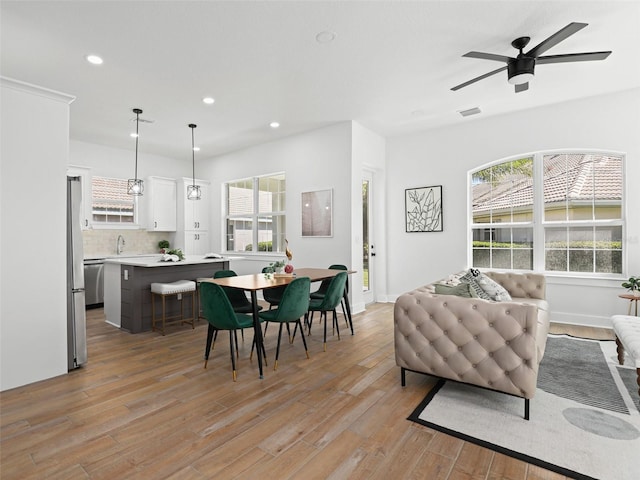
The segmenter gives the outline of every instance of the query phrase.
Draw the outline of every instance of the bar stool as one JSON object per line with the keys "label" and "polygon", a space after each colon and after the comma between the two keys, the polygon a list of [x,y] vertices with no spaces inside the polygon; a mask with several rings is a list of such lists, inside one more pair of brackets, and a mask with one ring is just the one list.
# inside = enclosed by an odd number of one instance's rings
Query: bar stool
{"label": "bar stool", "polygon": [[[186,323],[191,325],[193,330],[196,316],[195,301],[196,283],[188,280],[181,280],[171,283],[151,283],[152,322],[152,331],[160,330],[163,336],[165,333],[165,326],[178,323],[182,324]],[[167,316],[166,307],[166,298],[175,295],[180,303],[180,313],[175,315]],[[184,294],[190,294],[192,303],[191,312],[192,316],[190,320],[184,318],[184,303],[182,302]],[[156,296],[160,296],[162,300],[162,315],[160,319],[156,318],[155,305],[155,300]],[[156,323],[159,319],[163,327],[157,329]]]}

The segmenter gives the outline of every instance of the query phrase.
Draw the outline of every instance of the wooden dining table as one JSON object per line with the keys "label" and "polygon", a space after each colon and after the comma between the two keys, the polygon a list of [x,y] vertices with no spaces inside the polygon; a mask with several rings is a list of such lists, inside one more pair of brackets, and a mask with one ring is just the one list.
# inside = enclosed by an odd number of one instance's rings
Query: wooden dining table
{"label": "wooden dining table", "polygon": [[[306,277],[310,278],[311,282],[315,282],[333,278],[334,277],[345,270],[317,268],[297,268],[292,276],[288,276],[271,274],[268,279],[266,274],[262,273],[234,276],[230,277],[202,279],[201,281],[205,281],[215,283],[221,286],[245,290],[250,292],[253,309],[252,313],[260,378],[263,379],[263,369],[262,360],[265,353],[262,332],[260,324],[257,296],[257,291],[274,288],[288,285],[294,278]],[[353,336],[354,332],[350,306],[347,292],[345,288],[343,298],[345,302],[347,319]],[[208,357],[210,345],[208,342],[205,357]],[[347,270],[347,274],[352,274],[356,271]]]}

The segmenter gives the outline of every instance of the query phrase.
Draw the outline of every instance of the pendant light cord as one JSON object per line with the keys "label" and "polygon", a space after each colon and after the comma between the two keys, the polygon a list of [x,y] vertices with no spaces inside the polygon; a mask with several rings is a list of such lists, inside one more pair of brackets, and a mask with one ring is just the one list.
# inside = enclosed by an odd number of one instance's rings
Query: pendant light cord
{"label": "pendant light cord", "polygon": [[138,152],[139,127],[139,109],[136,109],[136,135],[135,156],[135,170],[134,179],[137,180],[138,178],[137,174]]}
{"label": "pendant light cord", "polygon": [[195,152],[194,147],[195,149],[194,140],[194,133],[195,125],[191,128],[192,134],[192,171],[193,185],[195,185]]}
{"label": "pendant light cord", "polygon": [[198,126],[195,124],[190,124],[188,125],[191,129],[192,143],[192,176],[193,184],[194,188],[196,186],[195,177],[195,154],[194,133],[194,129]]}

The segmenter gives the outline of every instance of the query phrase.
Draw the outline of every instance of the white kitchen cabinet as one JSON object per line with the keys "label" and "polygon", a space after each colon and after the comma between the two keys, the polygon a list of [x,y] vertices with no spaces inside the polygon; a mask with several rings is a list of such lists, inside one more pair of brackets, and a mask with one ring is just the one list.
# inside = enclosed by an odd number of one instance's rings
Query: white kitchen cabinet
{"label": "white kitchen cabinet", "polygon": [[159,177],[150,177],[146,179],[145,194],[143,198],[145,204],[147,216],[147,231],[153,231],[172,232],[177,230],[177,184],[174,179]]}
{"label": "white kitchen cabinet", "polygon": [[67,167],[67,175],[73,177],[79,177],[81,181],[82,198],[80,207],[81,217],[81,230],[87,230],[92,228],[92,192],[90,168],[79,166],[71,165]]}
{"label": "white kitchen cabinet", "polygon": [[184,226],[185,230],[194,230],[209,231],[209,225],[210,205],[209,183],[197,179],[195,184],[200,186],[202,196],[200,200],[188,200],[186,197],[187,187],[193,183],[193,179],[183,179],[183,187],[184,191],[180,193],[184,203]]}
{"label": "white kitchen cabinet", "polygon": [[176,245],[181,244],[185,254],[196,255],[207,253],[210,251],[210,241],[209,232],[211,205],[210,186],[209,182],[202,180],[196,179],[196,185],[199,185],[201,190],[201,200],[191,200],[187,199],[187,187],[193,184],[193,179],[184,177],[178,183],[178,226],[176,238]]}
{"label": "white kitchen cabinet", "polygon": [[209,233],[204,231],[189,231],[184,234],[185,243],[184,247],[187,254],[192,255],[203,255],[210,252],[209,241]]}

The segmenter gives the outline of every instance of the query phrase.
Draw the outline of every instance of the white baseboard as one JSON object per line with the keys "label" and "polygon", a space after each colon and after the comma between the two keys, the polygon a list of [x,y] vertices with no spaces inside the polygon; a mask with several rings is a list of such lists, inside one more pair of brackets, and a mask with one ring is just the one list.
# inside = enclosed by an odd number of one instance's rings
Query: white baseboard
{"label": "white baseboard", "polygon": [[350,305],[351,309],[351,313],[354,314],[354,315],[365,311],[365,306],[364,302],[358,302]]}
{"label": "white baseboard", "polygon": [[376,301],[380,303],[395,303],[395,302],[400,295],[384,295],[386,296],[381,296],[377,297]]}
{"label": "white baseboard", "polygon": [[565,324],[594,327],[603,328],[612,328],[610,317],[599,316],[564,312],[552,312],[550,314],[550,318],[551,322]]}

